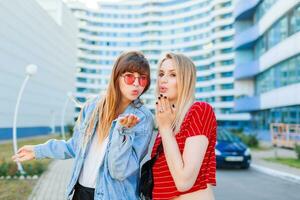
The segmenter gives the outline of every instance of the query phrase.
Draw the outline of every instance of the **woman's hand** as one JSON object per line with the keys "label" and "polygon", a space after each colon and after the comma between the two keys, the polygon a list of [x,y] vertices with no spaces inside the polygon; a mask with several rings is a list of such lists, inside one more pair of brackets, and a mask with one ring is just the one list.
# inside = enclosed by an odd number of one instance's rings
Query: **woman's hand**
{"label": "woman's hand", "polygon": [[16,162],[21,162],[29,160],[33,160],[35,157],[34,149],[34,145],[26,145],[22,147],[18,150],[18,152],[13,157],[12,155],[12,160]]}
{"label": "woman's hand", "polygon": [[162,95],[161,94],[158,98],[158,100],[156,103],[156,119],[158,126],[159,130],[172,130],[172,124],[175,118],[175,110],[174,105],[171,105],[167,97]]}
{"label": "woman's hand", "polygon": [[120,117],[119,121],[120,125],[127,128],[131,128],[135,126],[140,120],[136,115],[132,114],[127,114],[127,115]]}

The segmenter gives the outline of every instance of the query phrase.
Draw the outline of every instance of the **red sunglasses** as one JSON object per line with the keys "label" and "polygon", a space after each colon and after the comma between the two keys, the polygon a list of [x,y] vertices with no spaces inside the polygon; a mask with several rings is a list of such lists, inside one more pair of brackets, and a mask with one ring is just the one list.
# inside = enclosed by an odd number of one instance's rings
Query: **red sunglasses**
{"label": "red sunglasses", "polygon": [[147,85],[148,81],[148,79],[146,75],[143,75],[139,77],[136,77],[132,74],[126,74],[121,76],[123,77],[126,84],[131,85],[134,83],[136,78],[137,78],[140,86],[145,87]]}

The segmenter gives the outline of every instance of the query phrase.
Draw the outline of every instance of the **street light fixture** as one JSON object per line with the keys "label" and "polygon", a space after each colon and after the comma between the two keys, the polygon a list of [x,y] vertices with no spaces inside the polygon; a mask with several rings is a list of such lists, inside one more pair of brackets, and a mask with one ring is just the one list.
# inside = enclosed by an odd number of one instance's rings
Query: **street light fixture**
{"label": "street light fixture", "polygon": [[[31,64],[26,67],[26,75],[25,79],[22,84],[19,92],[18,95],[16,104],[15,109],[13,121],[13,145],[14,153],[17,154],[18,147],[17,144],[17,130],[16,126],[17,124],[17,119],[19,108],[20,102],[26,85],[31,76],[35,75],[37,72],[38,67],[35,65]],[[20,162],[18,160],[17,163],[18,169],[21,174],[25,174],[25,172]]]}

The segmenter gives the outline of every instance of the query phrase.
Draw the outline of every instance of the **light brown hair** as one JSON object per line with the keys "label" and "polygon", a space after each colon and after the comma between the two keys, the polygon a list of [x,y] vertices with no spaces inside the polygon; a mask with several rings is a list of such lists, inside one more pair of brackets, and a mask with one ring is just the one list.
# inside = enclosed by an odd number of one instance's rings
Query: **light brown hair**
{"label": "light brown hair", "polygon": [[[119,77],[126,72],[136,72],[142,75],[146,75],[148,78],[148,83],[144,89],[142,94],[147,91],[150,85],[150,67],[148,62],[144,55],[140,52],[136,51],[132,51],[128,52],[125,52],[120,55],[115,62],[112,71],[111,77],[108,86],[107,90],[103,97],[98,101],[89,121],[86,131],[86,135],[89,136],[93,134],[92,131],[93,131],[96,118],[98,117],[98,123],[96,131],[99,137],[100,143],[109,135],[109,131],[113,120],[120,114],[118,109],[122,98],[122,94],[120,88],[119,81]],[[80,119],[77,121],[81,121]]]}

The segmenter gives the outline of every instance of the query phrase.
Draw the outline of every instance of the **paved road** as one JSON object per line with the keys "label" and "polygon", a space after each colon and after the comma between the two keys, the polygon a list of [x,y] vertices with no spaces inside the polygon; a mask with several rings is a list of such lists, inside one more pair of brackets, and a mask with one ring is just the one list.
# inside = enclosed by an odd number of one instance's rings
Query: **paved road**
{"label": "paved road", "polygon": [[300,200],[300,184],[298,184],[267,175],[250,168],[249,170],[239,170],[241,169],[229,170],[223,169],[217,171],[217,187],[214,189],[216,200],[274,200]]}

